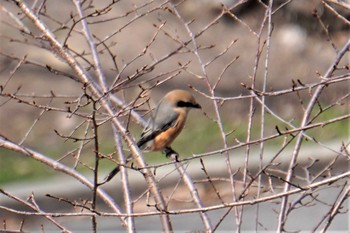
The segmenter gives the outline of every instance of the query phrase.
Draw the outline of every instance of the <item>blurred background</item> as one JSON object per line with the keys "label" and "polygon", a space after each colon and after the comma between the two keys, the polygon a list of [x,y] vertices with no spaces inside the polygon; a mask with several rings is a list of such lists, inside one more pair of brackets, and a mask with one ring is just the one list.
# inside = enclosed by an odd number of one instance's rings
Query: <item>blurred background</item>
{"label": "blurred background", "polygon": [[[245,86],[252,86],[253,78],[256,90],[271,92],[320,83],[339,51],[349,39],[350,2],[310,0],[273,1],[272,34],[268,39],[268,24],[265,17],[267,1],[204,0],[140,1],[85,1],[83,9],[98,49],[102,67],[113,94],[128,104],[133,103],[136,111],[147,119],[150,111],[165,93],[178,87],[191,91],[202,106],[202,111],[193,111],[185,129],[172,146],[183,158],[224,148],[224,144],[218,118],[227,134],[226,141],[227,146],[233,146],[246,141],[249,132],[252,140],[261,138],[261,105],[257,101],[254,106],[254,116],[250,118],[250,90]],[[84,144],[61,136],[79,137],[92,135],[91,128],[85,118],[68,113],[75,110],[83,115],[89,114],[92,109],[87,100],[81,97],[84,93],[83,85],[77,82],[71,69],[55,52],[38,30],[11,1],[1,0],[0,47],[0,135],[14,142],[40,152],[75,168],[92,179],[91,168],[94,162],[94,148],[92,143]],[[58,196],[68,196],[73,200],[89,198],[88,190],[40,163],[15,152],[0,148],[0,187],[23,197],[28,196],[33,190],[38,197],[57,192]],[[89,45],[84,36],[74,4],[69,0],[57,2],[28,0],[24,2],[39,12],[39,17],[91,75],[95,76]],[[300,163],[305,168],[315,160],[324,160],[310,169],[316,174],[334,161],[331,175],[342,173],[348,169],[348,159],[333,152],[341,150],[341,145],[349,142],[349,118],[307,131],[308,136],[321,144],[306,140]],[[276,134],[276,126],[281,130],[289,127],[287,123],[299,126],[314,88],[280,95],[266,96],[265,103],[283,122],[271,114],[265,116],[264,136]],[[349,81],[345,79],[327,86],[323,91],[312,114],[313,123],[326,121],[349,114]],[[108,118],[101,113],[99,130],[100,136],[100,153],[106,156],[115,157],[115,146]],[[213,177],[227,177],[225,163],[217,156],[208,158],[207,165]],[[127,113],[119,117],[135,139],[139,138],[142,127]],[[349,77],[349,57],[346,53],[332,77]],[[285,139],[281,137],[267,142],[266,160],[276,154]],[[245,150],[233,150],[232,169],[241,172],[244,162]],[[151,153],[144,155],[149,164],[161,164],[168,161],[161,153]],[[42,196],[40,203],[51,205],[50,210],[72,207]],[[254,145],[252,151],[250,168],[253,175],[258,163],[259,145]],[[135,183],[135,197],[145,190],[144,182],[136,174],[131,176]],[[107,159],[101,161],[101,177],[116,165]],[[332,230],[346,231],[349,225],[345,214]],[[193,179],[202,179],[201,167],[193,161],[191,172]],[[280,158],[280,169],[287,166],[293,145]],[[215,96],[226,101],[218,101],[219,109],[216,113],[209,86],[215,86]],[[121,195],[113,191],[117,181],[106,186],[106,190],[112,193],[118,203],[123,201]],[[5,220],[17,227],[20,220],[17,215],[12,215]],[[270,219],[276,219],[275,206],[266,206]],[[145,227],[148,220],[140,218],[138,223],[144,230],[155,230]],[[232,223],[225,219],[221,230],[229,230]],[[176,184],[178,173],[173,175],[168,184]],[[203,198],[208,205],[214,204],[213,197]],[[296,228],[309,230],[314,222]],[[107,231],[121,226],[115,224],[102,230]],[[206,185],[199,192],[203,195],[209,192]],[[246,218],[254,216],[255,212],[249,209]],[[274,223],[268,222],[265,229],[273,229]],[[162,167],[158,172],[166,174],[168,167]],[[80,147],[78,161],[73,153]],[[194,46],[188,28],[197,42]],[[247,223],[243,229],[254,230]],[[214,219],[218,220],[224,213],[220,212]],[[300,169],[299,175],[304,176],[304,170]],[[50,106],[50,111],[40,106]],[[168,185],[160,184],[166,191]],[[35,223],[32,229],[40,229]],[[294,227],[292,219],[288,226]],[[77,226],[71,228],[84,231]],[[248,127],[251,118],[251,132]],[[175,207],[182,208],[178,202]],[[264,88],[264,76],[267,82]],[[186,220],[179,220],[180,225]],[[101,225],[109,226],[107,222]]]}

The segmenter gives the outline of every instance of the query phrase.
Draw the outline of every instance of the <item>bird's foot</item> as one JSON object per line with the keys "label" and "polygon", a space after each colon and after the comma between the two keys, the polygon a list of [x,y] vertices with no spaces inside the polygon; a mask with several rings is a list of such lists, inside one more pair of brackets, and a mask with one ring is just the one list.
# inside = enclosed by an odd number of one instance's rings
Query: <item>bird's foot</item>
{"label": "bird's foot", "polygon": [[167,158],[177,162],[179,162],[178,158],[179,156],[177,152],[175,151],[170,147],[166,147],[164,151],[166,155]]}

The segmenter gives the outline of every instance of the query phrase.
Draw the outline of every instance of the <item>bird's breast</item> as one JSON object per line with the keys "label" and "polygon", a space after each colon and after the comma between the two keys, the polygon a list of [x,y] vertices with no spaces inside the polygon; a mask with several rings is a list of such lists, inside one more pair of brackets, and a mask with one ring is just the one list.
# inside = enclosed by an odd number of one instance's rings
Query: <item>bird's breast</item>
{"label": "bird's breast", "polygon": [[158,151],[164,150],[166,147],[170,146],[170,145],[179,134],[182,130],[185,124],[185,118],[184,118],[180,116],[174,125],[174,126],[169,128],[155,137],[153,143],[153,150]]}

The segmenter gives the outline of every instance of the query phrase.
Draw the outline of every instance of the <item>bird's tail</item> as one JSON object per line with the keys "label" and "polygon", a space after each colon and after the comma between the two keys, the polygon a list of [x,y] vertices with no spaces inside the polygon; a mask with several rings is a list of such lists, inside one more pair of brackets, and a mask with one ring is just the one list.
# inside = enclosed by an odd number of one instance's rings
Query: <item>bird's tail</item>
{"label": "bird's tail", "polygon": [[[98,186],[102,185],[110,181],[115,175],[119,173],[120,169],[120,165],[118,164],[104,179],[101,183],[98,183]],[[132,156],[133,155],[129,154],[126,160],[126,164],[130,162],[132,160]]]}

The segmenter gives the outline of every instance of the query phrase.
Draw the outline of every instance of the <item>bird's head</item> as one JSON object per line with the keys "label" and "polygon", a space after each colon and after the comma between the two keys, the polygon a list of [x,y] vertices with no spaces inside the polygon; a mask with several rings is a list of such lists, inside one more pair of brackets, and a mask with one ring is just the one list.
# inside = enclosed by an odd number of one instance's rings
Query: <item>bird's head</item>
{"label": "bird's head", "polygon": [[165,95],[164,100],[171,104],[173,107],[180,110],[181,109],[185,109],[183,110],[188,111],[192,108],[195,108],[200,109],[201,107],[196,101],[193,95],[187,91],[178,89],[176,90],[174,90]]}

